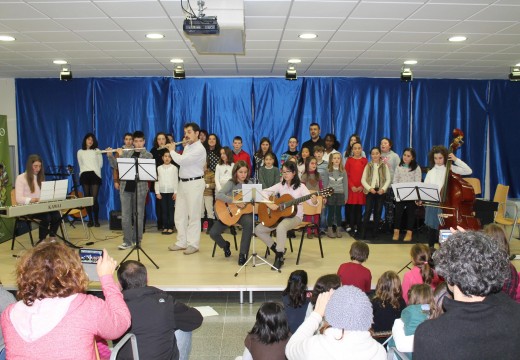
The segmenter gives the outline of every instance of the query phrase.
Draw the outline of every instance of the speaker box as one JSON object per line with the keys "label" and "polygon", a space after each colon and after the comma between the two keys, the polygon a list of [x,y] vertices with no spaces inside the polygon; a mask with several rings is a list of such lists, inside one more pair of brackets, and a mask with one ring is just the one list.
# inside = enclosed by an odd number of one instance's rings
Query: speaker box
{"label": "speaker box", "polygon": [[122,222],[121,217],[122,219],[121,211],[117,211],[113,210],[109,212],[109,229],[112,230],[122,230]]}

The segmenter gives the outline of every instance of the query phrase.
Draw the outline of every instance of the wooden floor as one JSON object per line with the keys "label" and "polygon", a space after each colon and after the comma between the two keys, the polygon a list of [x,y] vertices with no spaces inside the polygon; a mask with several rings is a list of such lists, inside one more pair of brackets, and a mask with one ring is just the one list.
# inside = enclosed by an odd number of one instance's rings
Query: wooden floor
{"label": "wooden floor", "polygon": [[[299,269],[307,270],[309,277],[309,287],[312,287],[317,278],[322,275],[336,272],[340,264],[349,260],[348,252],[353,239],[343,232],[343,238],[335,239],[323,237],[324,259],[320,257],[317,239],[305,239],[299,266],[295,264],[300,238],[293,240],[294,252],[287,251],[286,260],[281,273],[271,270],[267,265],[247,266],[234,277],[239,267],[237,263],[238,253],[232,248],[233,255],[229,258],[225,258],[221,249],[217,247],[215,258],[211,257],[214,242],[204,233],[201,239],[200,252],[187,256],[180,252],[169,252],[167,247],[175,242],[176,235],[163,235],[156,230],[155,226],[148,225],[142,244],[144,250],[159,267],[158,270],[141,252],[140,259],[148,269],[149,283],[165,290],[176,291],[215,291],[224,290],[233,291],[276,290],[284,287],[290,272]],[[398,271],[410,261],[409,254],[411,244],[398,243],[384,245],[370,244],[370,255],[366,265],[372,272],[374,287],[379,277],[384,271],[391,270]],[[83,247],[89,241],[96,242],[88,248],[105,249],[119,262],[131,251],[116,249],[122,242],[122,231],[110,231],[106,222],[99,228],[90,228],[90,239],[86,240],[81,224],[75,228],[66,225],[71,242]],[[17,255],[31,245],[27,234],[16,239],[15,250],[11,251],[11,241],[0,244],[0,279],[7,289],[16,288],[13,271]],[[511,253],[520,253],[520,240],[513,238],[511,245]],[[258,239],[256,245],[259,255],[263,256],[267,247]],[[233,243],[232,234],[224,234],[224,238]],[[91,284],[92,289],[99,288],[99,282]],[[136,251],[128,258],[137,260]],[[520,270],[520,261],[516,260],[514,265]],[[240,242],[240,231],[236,241]],[[273,261],[272,254],[267,260]]]}

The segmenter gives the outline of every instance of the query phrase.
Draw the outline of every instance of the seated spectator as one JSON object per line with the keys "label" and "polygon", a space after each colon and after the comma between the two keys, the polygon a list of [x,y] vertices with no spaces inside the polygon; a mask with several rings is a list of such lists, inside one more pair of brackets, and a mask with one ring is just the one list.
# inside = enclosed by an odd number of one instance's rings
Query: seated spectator
{"label": "seated spectator", "polygon": [[[175,331],[191,332],[201,326],[203,318],[199,311],[175,300],[171,295],[157,288],[147,285],[147,271],[145,266],[137,261],[130,260],[122,263],[117,272],[119,282],[123,290],[124,300],[127,304],[132,316],[132,324],[128,331],[134,334],[137,340],[139,355],[140,359],[169,360],[188,359],[191,348],[191,333],[186,335]],[[118,360],[133,359],[131,351],[131,344],[127,343],[123,346],[118,355]],[[183,341],[179,341],[178,336],[182,336]]]}
{"label": "seated spectator", "polygon": [[406,273],[405,273],[402,284],[402,291],[405,302],[408,303],[408,293],[411,287],[415,284],[427,284],[431,286],[433,291],[437,285],[441,281],[436,273],[430,265],[430,248],[423,244],[416,244],[411,247],[410,253],[414,267]]}
{"label": "seated spectator", "polygon": [[282,298],[286,315],[287,315],[288,322],[291,333],[294,333],[304,320],[310,299],[309,298],[309,293],[307,289],[308,278],[307,273],[303,270],[296,270],[291,273],[286,287],[282,293]]}
{"label": "seated spectator", "polygon": [[453,294],[453,299],[445,298],[443,304],[445,312],[442,316],[422,323],[416,330],[414,344],[414,360],[442,359],[446,360],[485,359],[518,359],[520,352],[520,306],[504,293],[501,290],[509,272],[509,261],[507,252],[488,236],[480,232],[469,231],[455,233],[436,251],[433,257],[437,271],[446,281]]}
{"label": "seated spectator", "polygon": [[62,243],[51,242],[41,244],[27,251],[20,259],[16,267],[16,277],[19,301],[9,306],[2,314],[1,322],[6,346],[6,359],[80,359],[91,360],[96,358],[94,340],[96,336],[106,339],[114,339],[120,337],[130,326],[130,314],[122,295],[113,278],[116,262],[104,249],[103,256],[98,260],[97,269],[105,300],[85,294],[88,284],[88,277],[84,271],[78,254]]}
{"label": "seated spectator", "polygon": [[373,309],[374,320],[373,322],[372,329],[374,333],[390,332],[395,320],[401,317],[401,312],[406,306],[402,294],[401,283],[398,275],[393,271],[385,271],[378,280],[376,287],[375,294],[371,301]]}
{"label": "seated spectator", "polygon": [[434,303],[433,292],[430,286],[426,284],[417,284],[412,286],[409,292],[409,305],[402,311],[400,319],[396,319],[392,328],[392,339],[389,343],[390,346],[395,346],[399,352],[412,353],[413,349],[414,336],[417,326],[429,318],[434,308]]}
{"label": "seated spectator", "polygon": [[433,294],[434,300],[434,306],[431,312],[430,319],[435,319],[444,313],[443,303],[445,298],[454,299],[451,293],[449,290],[446,282],[441,282],[436,288]]}
{"label": "seated spectator", "polygon": [[259,309],[256,316],[256,322],[252,329],[248,334],[244,342],[245,348],[242,360],[285,360],[285,347],[291,335],[288,324],[286,315],[282,304],[275,302],[265,302]]}
{"label": "seated spectator", "polygon": [[[365,293],[353,286],[343,286],[338,289],[320,294],[313,312],[292,336],[286,347],[286,355],[289,360],[312,359],[324,359],[331,360],[348,358],[359,360],[368,359],[381,360],[386,359],[386,352],[381,344],[372,338],[369,330],[371,326],[373,317],[370,301]],[[324,317],[328,325],[322,328],[321,334],[314,335]]]}
{"label": "seated spectator", "polygon": [[[503,229],[498,225],[492,223],[484,226],[483,231],[490,237],[498,242],[500,247],[501,245],[509,256],[510,254],[510,247],[505,233]],[[506,293],[511,298],[516,301],[518,295],[517,293],[517,289],[519,286],[519,275],[514,265],[509,261],[510,276],[506,280],[503,286],[502,291]]]}
{"label": "seated spectator", "polygon": [[[15,298],[14,297],[11,293],[4,289],[4,288],[1,282],[0,283],[0,314],[11,304],[16,302]],[[4,340],[1,329],[0,327],[0,348],[3,350],[0,350],[0,360],[5,360],[6,356],[5,353]]]}
{"label": "seated spectator", "polygon": [[349,251],[351,262],[341,264],[337,273],[340,277],[343,285],[352,285],[357,287],[366,293],[368,293],[371,289],[371,282],[372,278],[370,270],[362,265],[368,258],[369,254],[369,248],[367,244],[361,241],[354,241]]}
{"label": "seated spectator", "polygon": [[318,296],[322,293],[327,292],[332,289],[336,290],[342,285],[341,280],[338,275],[334,274],[327,274],[329,275],[324,275],[318,278],[311,292],[310,302],[307,309],[306,318],[311,314],[314,309]]}

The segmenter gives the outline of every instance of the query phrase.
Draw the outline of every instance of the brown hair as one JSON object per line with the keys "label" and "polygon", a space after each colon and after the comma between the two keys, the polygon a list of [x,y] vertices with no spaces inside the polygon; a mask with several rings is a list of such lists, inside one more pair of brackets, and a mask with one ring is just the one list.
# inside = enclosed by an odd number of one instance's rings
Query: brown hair
{"label": "brown hair", "polygon": [[248,174],[245,180],[244,179],[244,183],[248,183],[250,176],[250,170],[249,165],[246,161],[242,160],[239,160],[233,167],[232,172],[232,179],[234,184],[238,184],[237,173],[239,169],[244,167],[247,168]]}
{"label": "brown hair", "polygon": [[434,319],[438,317],[444,313],[443,303],[445,298],[453,299],[450,293],[446,282],[442,282],[436,286],[434,293],[433,291],[434,303],[434,307],[431,311],[430,319]]}
{"label": "brown hair", "polygon": [[393,271],[385,271],[378,280],[376,287],[374,299],[380,300],[382,307],[386,307],[387,304],[389,304],[395,309],[399,309],[400,305],[400,301],[399,301],[402,297],[402,291],[401,282],[399,277],[397,273]]}
{"label": "brown hair", "polygon": [[221,157],[221,155],[219,152],[219,159],[218,164],[221,165],[229,165],[233,164],[234,160],[233,152],[232,151],[229,147],[225,146],[220,149],[220,151],[224,150],[225,153],[227,158],[227,163],[224,163],[224,162]]}
{"label": "brown hair", "polygon": [[367,244],[361,241],[354,241],[352,245],[351,246],[349,254],[350,254],[350,259],[358,261],[362,263],[366,261],[369,255],[369,248]]}
{"label": "brown hair", "polygon": [[499,243],[499,246],[503,248],[507,253],[508,254],[510,254],[510,247],[505,233],[503,229],[499,225],[492,223],[485,225],[483,229],[483,232],[491,238],[495,240]]}
{"label": "brown hair", "polygon": [[414,265],[420,268],[421,274],[422,279],[424,284],[431,284],[434,276],[434,272],[429,263],[430,257],[430,250],[426,245],[422,244],[414,244],[410,251],[411,258]]}
{"label": "brown hair", "polygon": [[43,243],[24,253],[16,265],[16,278],[18,289],[17,298],[23,301],[27,306],[31,306],[35,301],[47,298],[66,297],[78,293],[82,293],[86,292],[88,284],[88,278],[82,267],[78,254],[64,244],[53,242],[51,243]]}
{"label": "brown hair", "polygon": [[409,302],[408,300],[408,305],[412,305],[427,304],[430,306],[429,316],[431,315],[435,307],[435,303],[433,293],[433,291],[429,285],[425,284],[417,284],[412,286],[408,292]]}
{"label": "brown hair", "polygon": [[444,164],[446,164],[448,158],[449,152],[447,148],[442,145],[438,145],[433,147],[432,148],[428,154],[428,158],[431,169],[435,166],[434,155],[437,154],[442,154],[444,158]]}
{"label": "brown hair", "polygon": [[34,179],[34,175],[32,165],[36,162],[41,162],[41,169],[36,177],[37,184],[41,189],[41,184],[45,177],[43,163],[42,158],[37,154],[31,154],[28,158],[26,164],[26,180],[30,189],[31,193],[35,193]]}
{"label": "brown hair", "polygon": [[336,156],[336,155],[340,157],[340,161],[339,172],[341,173],[345,172],[345,169],[343,165],[342,167],[342,157],[341,153],[337,152],[336,153],[332,153],[329,155],[328,164],[328,171],[331,172],[334,170],[332,161],[334,156]]}

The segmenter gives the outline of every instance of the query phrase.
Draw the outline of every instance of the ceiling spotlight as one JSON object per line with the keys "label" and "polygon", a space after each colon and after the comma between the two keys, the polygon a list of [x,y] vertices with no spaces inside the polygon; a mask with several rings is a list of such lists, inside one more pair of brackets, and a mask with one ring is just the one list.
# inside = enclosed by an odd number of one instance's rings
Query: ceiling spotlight
{"label": "ceiling spotlight", "polygon": [[462,42],[467,40],[467,37],[463,36],[453,36],[448,39],[451,42]]}
{"label": "ceiling spotlight", "polygon": [[289,58],[288,63],[293,64],[297,64],[301,63],[301,59],[293,58],[291,59],[290,60]]}
{"label": "ceiling spotlight", "polygon": [[515,66],[510,68],[509,80],[512,81],[520,81],[520,68],[519,66]]}
{"label": "ceiling spotlight", "polygon": [[407,60],[403,62],[405,63],[403,64],[408,65],[415,65],[419,62],[416,60]]}
{"label": "ceiling spotlight", "polygon": [[314,39],[318,37],[317,34],[311,33],[301,33],[303,34],[299,34],[298,37],[302,39]]}
{"label": "ceiling spotlight", "polygon": [[15,38],[11,36],[7,35],[0,35],[0,41],[7,41],[5,42],[15,41]]}
{"label": "ceiling spotlight", "polygon": [[183,59],[178,58],[174,58],[170,60],[171,63],[180,64],[182,64],[184,62]]}
{"label": "ceiling spotlight", "polygon": [[185,70],[183,66],[184,65],[178,65],[174,67],[173,74],[174,79],[185,79]]}
{"label": "ceiling spotlight", "polygon": [[157,33],[148,33],[150,34],[146,34],[146,38],[151,39],[163,39],[165,36],[163,34]]}
{"label": "ceiling spotlight", "polygon": [[58,60],[54,60],[53,63],[59,65],[63,65],[67,64],[67,61],[66,60],[56,59]]}
{"label": "ceiling spotlight", "polygon": [[66,81],[71,80],[73,79],[70,65],[64,65],[61,67],[60,76],[60,80]]}
{"label": "ceiling spotlight", "polygon": [[297,80],[297,73],[295,67],[296,66],[291,65],[287,68],[285,76],[286,81],[287,80]]}
{"label": "ceiling spotlight", "polygon": [[413,75],[410,67],[403,66],[402,69],[400,77],[401,81],[406,82],[408,82],[413,80]]}

